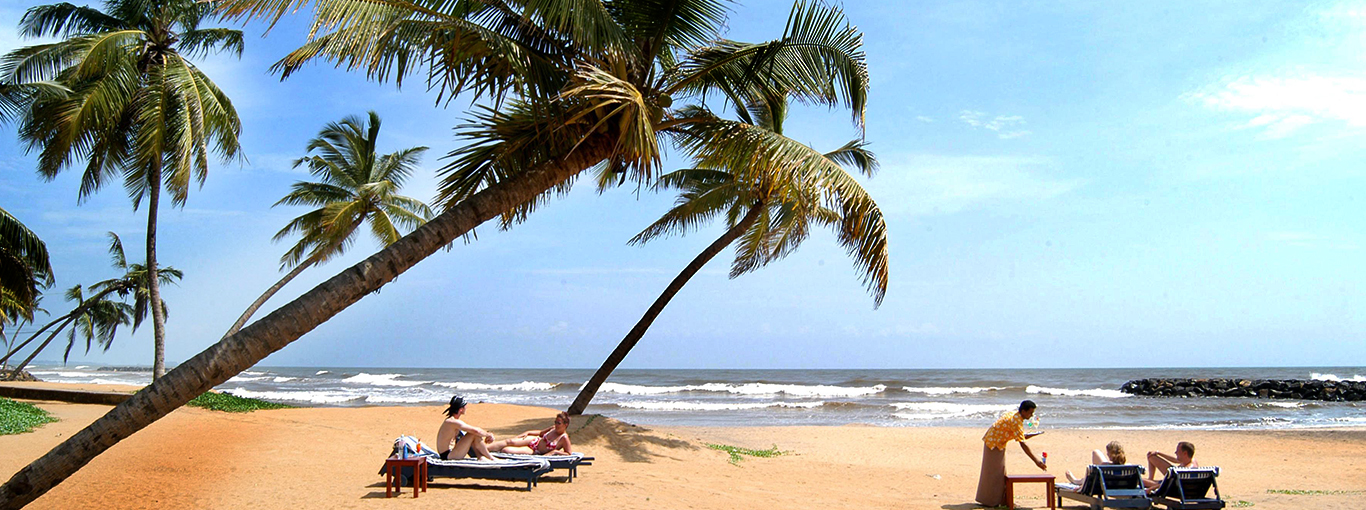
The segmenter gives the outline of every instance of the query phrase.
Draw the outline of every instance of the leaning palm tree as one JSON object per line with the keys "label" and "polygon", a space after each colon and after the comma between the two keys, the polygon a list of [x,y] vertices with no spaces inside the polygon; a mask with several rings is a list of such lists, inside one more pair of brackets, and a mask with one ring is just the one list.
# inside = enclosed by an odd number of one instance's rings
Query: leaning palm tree
{"label": "leaning palm tree", "polygon": [[565,192],[582,171],[602,165],[621,181],[652,182],[658,173],[659,145],[682,135],[685,126],[697,132],[690,144],[680,146],[690,157],[739,158],[761,153],[789,161],[791,168],[810,164],[814,157],[798,143],[780,136],[746,136],[751,128],[739,122],[686,114],[687,106],[700,104],[709,97],[742,105],[770,90],[790,91],[799,103],[851,108],[855,124],[862,127],[868,83],[861,33],[847,22],[840,9],[801,0],[794,5],[782,36],[764,43],[745,43],[718,38],[729,10],[722,0],[569,0],[553,2],[518,0],[220,0],[216,2],[229,17],[273,21],[310,4],[314,8],[313,37],[276,66],[284,76],[319,58],[367,73],[372,79],[398,82],[421,71],[442,99],[466,92],[494,106],[479,112],[461,133],[471,144],[455,153],[444,171],[439,200],[443,212],[406,236],[193,357],[11,477],[0,489],[0,508],[17,507],[40,496],[103,451],[185,403],[282,348],[483,223],[496,218],[515,222],[557,192]]}
{"label": "leaning palm tree", "polygon": [[[661,312],[688,281],[722,250],[739,241],[729,275],[733,278],[758,269],[795,251],[808,236],[812,224],[832,227],[865,276],[864,281],[874,296],[875,304],[880,304],[888,286],[886,230],[878,205],[846,174],[837,179],[854,192],[838,192],[833,181],[814,177],[811,167],[767,166],[775,160],[757,154],[747,161],[702,158],[703,166],[664,174],[654,185],[658,188],[677,188],[682,190],[673,208],[629,242],[638,245],[671,234],[682,235],[719,216],[726,218],[727,230],[694,258],[670,283],[582,388],[567,413],[581,414],[605,382],[643,336]],[[861,140],[853,140],[835,151],[810,159],[813,165],[836,176],[842,162],[871,177],[878,161]],[[788,105],[785,97],[774,97],[738,110],[741,120],[781,136]]]}
{"label": "leaning palm tree", "polygon": [[[39,151],[38,170],[49,181],[80,160],[85,162],[78,198],[84,200],[116,176],[121,176],[135,208],[147,201],[146,263],[154,337],[153,378],[164,375],[165,335],[156,257],[157,221],[163,186],[175,206],[185,204],[192,179],[202,185],[207,176],[209,155],[215,153],[227,162],[238,155],[240,123],[229,98],[189,59],[221,51],[241,54],[243,43],[241,31],[199,26],[213,11],[212,4],[190,0],[106,0],[103,10],[64,3],[32,7],[19,22],[22,36],[60,38],[59,42],[29,46],[11,51],[0,65],[0,84],[10,89],[9,102],[20,101],[20,137],[31,151]],[[58,82],[68,93],[46,93],[32,84]]]}
{"label": "leaning palm tree", "polygon": [[[70,312],[56,318],[35,332],[25,341],[10,349],[0,361],[2,365],[42,334],[51,330],[48,335],[10,375],[14,377],[41,352],[64,330],[70,327],[64,361],[76,342],[78,332],[86,339],[87,353],[93,343],[98,343],[108,350],[119,326],[131,323],[134,332],[144,322],[149,314],[152,295],[145,266],[127,263],[120,237],[109,231],[111,263],[114,268],[124,272],[121,276],[92,284],[87,288],[94,293],[87,298],[80,284],[66,291],[65,298],[77,304]],[[174,284],[183,277],[183,273],[170,265],[157,272],[162,284]],[[125,302],[130,298],[134,301],[131,305]],[[167,310],[163,301],[162,310]]]}
{"label": "leaning palm tree", "polygon": [[294,267],[246,309],[224,336],[235,334],[266,301],[304,270],[343,254],[354,241],[359,228],[368,221],[373,236],[384,246],[401,239],[400,228],[410,231],[431,218],[432,210],[423,201],[396,194],[415,169],[427,147],[414,147],[383,155],[375,153],[381,119],[371,110],[367,120],[352,116],[327,125],[308,145],[307,152],[317,151],[316,155],[295,160],[294,167],[305,165],[321,182],[295,182],[291,192],[274,205],[303,205],[318,207],[292,220],[276,234],[273,240],[277,242],[297,233],[302,237],[281,259],[281,269]]}

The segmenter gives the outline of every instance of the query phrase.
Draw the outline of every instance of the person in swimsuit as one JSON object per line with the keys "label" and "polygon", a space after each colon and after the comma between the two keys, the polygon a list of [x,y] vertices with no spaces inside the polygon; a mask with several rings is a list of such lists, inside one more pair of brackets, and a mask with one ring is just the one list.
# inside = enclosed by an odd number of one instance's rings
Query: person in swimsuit
{"label": "person in swimsuit", "polygon": [[543,455],[567,455],[572,452],[570,440],[567,430],[570,423],[570,417],[567,413],[562,412],[557,415],[553,427],[542,430],[533,430],[527,431],[513,438],[494,442],[488,445],[488,450],[494,452]]}
{"label": "person in swimsuit", "polygon": [[1192,442],[1180,441],[1173,455],[1154,451],[1148,452],[1148,478],[1143,481],[1144,485],[1150,490],[1158,488],[1162,483],[1154,479],[1158,472],[1166,476],[1168,469],[1173,467],[1184,468],[1200,466],[1193,458],[1196,450]]}
{"label": "person in swimsuit", "polygon": [[461,419],[466,410],[466,404],[460,396],[454,396],[445,412],[448,418],[443,421],[438,433],[436,445],[443,460],[463,458],[467,455],[482,460],[494,460],[489,454],[488,444],[494,441],[494,435],[481,428],[468,424]]}
{"label": "person in swimsuit", "polygon": [[[1106,445],[1105,450],[1095,450],[1092,452],[1091,465],[1124,465],[1127,461],[1125,453],[1121,445],[1118,441],[1113,441]],[[1066,471],[1065,475],[1069,482],[1073,484],[1080,485],[1084,482],[1084,478],[1078,478],[1070,471]]]}

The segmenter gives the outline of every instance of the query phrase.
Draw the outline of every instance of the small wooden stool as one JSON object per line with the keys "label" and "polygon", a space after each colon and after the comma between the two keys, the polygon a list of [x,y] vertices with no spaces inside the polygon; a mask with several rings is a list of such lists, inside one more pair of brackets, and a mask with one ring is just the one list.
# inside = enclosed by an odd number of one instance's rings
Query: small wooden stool
{"label": "small wooden stool", "polygon": [[1005,479],[1006,499],[1007,507],[1012,510],[1015,508],[1014,501],[1014,484],[1019,483],[1031,483],[1038,482],[1046,484],[1046,492],[1045,499],[1048,503],[1049,509],[1056,509],[1054,500],[1055,484],[1055,476],[1050,474],[1031,474],[1027,475],[1006,475]]}
{"label": "small wooden stool", "polygon": [[426,457],[412,457],[405,459],[391,457],[385,460],[386,476],[386,498],[392,497],[394,491],[401,495],[401,479],[403,467],[412,467],[412,478],[413,496],[417,499],[419,492],[427,491],[427,483],[428,475]]}

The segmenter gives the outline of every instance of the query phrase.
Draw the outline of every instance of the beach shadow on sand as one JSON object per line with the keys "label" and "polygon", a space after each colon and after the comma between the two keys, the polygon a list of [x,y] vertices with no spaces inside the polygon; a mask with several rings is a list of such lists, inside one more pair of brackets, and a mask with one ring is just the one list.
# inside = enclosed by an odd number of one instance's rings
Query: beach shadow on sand
{"label": "beach shadow on sand", "polygon": [[[651,462],[654,458],[664,458],[677,459],[659,452],[673,449],[698,450],[698,446],[685,440],[662,437],[654,434],[651,430],[600,415],[583,415],[576,417],[569,430],[570,439],[575,445],[593,443],[595,448],[602,445],[618,455],[626,462],[641,463]],[[513,436],[528,430],[542,430],[550,425],[551,421],[543,418],[526,420],[493,430],[494,434],[501,437]]]}
{"label": "beach shadow on sand", "polygon": [[[428,483],[428,492],[440,489],[451,489],[497,491],[526,492],[525,486],[521,481],[514,485],[497,485],[493,482],[487,484],[481,483],[446,483],[434,481]],[[367,488],[376,489],[363,495],[359,499],[386,499],[385,483],[368,484]],[[412,498],[412,487],[405,485],[400,493],[394,496],[400,496]]]}
{"label": "beach shadow on sand", "polygon": [[[976,503],[962,503],[958,504],[946,504],[941,506],[941,509],[948,510],[971,510],[988,508]],[[1005,508],[1004,505],[998,508]]]}

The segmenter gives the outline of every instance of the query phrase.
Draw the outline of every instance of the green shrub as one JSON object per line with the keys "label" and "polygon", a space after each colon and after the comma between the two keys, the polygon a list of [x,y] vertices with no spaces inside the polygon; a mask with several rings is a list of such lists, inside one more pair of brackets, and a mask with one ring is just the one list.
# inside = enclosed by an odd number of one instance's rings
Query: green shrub
{"label": "green shrub", "polygon": [[231,412],[249,412],[257,410],[291,408],[292,406],[250,398],[239,397],[225,393],[206,392],[188,402],[187,405],[216,411]]}
{"label": "green shrub", "polygon": [[6,435],[30,432],[35,428],[44,424],[59,421],[46,411],[29,404],[0,397],[0,435]]}
{"label": "green shrub", "polygon": [[729,453],[730,457],[729,462],[736,466],[742,459],[742,455],[765,458],[769,458],[779,456],[788,453],[777,449],[776,445],[767,450],[756,450],[727,445],[707,443],[705,445],[709,448]]}

